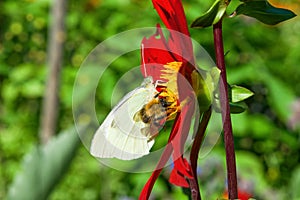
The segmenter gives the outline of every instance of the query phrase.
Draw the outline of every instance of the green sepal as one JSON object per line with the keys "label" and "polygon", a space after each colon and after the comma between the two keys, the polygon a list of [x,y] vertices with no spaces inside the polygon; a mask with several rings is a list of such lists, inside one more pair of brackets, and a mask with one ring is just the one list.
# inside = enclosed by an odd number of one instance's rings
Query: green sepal
{"label": "green sepal", "polygon": [[199,17],[192,23],[191,27],[194,28],[201,28],[208,27],[217,23],[223,16],[229,3],[228,0],[216,0],[207,12],[203,15]]}
{"label": "green sepal", "polygon": [[254,93],[248,89],[240,86],[234,85],[229,85],[228,88],[229,92],[229,96],[230,102],[234,103],[243,101],[244,100],[254,95]]}
{"label": "green sepal", "polygon": [[[227,84],[228,90],[228,96],[230,108],[230,113],[233,114],[238,114],[244,112],[248,108],[246,103],[243,101],[255,94],[254,93],[246,88],[239,86],[235,85],[231,85]],[[215,95],[215,97],[213,103],[214,106],[213,107],[216,112],[221,112],[220,100],[217,92]]]}
{"label": "green sepal", "polygon": [[214,95],[217,89],[218,89],[220,74],[220,70],[216,67],[212,67],[211,70],[207,71],[199,69],[198,71],[193,71],[192,76],[192,81],[194,90],[198,100],[200,110],[203,111],[203,110],[207,110],[210,105],[212,104],[212,100],[214,99]]}
{"label": "green sepal", "polygon": [[243,14],[244,15],[255,18],[260,21],[266,24],[270,25],[274,25],[292,18],[296,16],[296,14],[291,11],[287,9],[279,8],[272,6],[268,1],[262,0],[254,0],[252,1],[245,1],[237,7],[236,12],[237,15]]}

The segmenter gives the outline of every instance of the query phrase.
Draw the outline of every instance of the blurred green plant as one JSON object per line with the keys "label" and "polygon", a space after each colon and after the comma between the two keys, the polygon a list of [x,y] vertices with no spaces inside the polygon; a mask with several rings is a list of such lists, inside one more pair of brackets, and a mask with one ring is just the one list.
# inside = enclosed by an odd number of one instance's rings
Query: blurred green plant
{"label": "blurred green plant", "polygon": [[79,137],[75,128],[73,128],[63,133],[62,133],[56,138],[52,138],[50,142],[44,145],[38,145],[25,155],[22,165],[22,170],[15,176],[14,181],[10,187],[7,198],[8,200],[21,199],[35,200],[42,199],[46,199],[50,194],[53,189],[56,185],[58,181],[62,178],[69,166],[77,150],[80,143]]}
{"label": "blurred green plant", "polygon": [[[298,195],[300,151],[300,131],[290,129],[286,123],[291,113],[290,105],[300,94],[300,74],[299,65],[300,37],[300,21],[297,17],[275,27],[266,26],[244,15],[227,20],[223,32],[224,38],[233,38],[225,42],[226,60],[228,68],[228,82],[240,85],[250,89],[256,94],[247,101],[249,112],[233,116],[237,162],[243,165],[241,159],[248,161],[244,166],[250,165],[252,169],[240,167],[239,175],[248,180],[254,177],[259,186],[265,186],[267,194],[262,194],[260,189],[255,188],[253,192],[255,199],[297,199]],[[18,1],[9,0],[0,2],[0,25],[0,143],[0,199],[8,198],[8,189],[21,169],[23,157],[34,149],[37,156],[38,129],[40,106],[45,79],[45,62],[49,6],[50,0],[34,1]],[[60,103],[59,130],[65,130],[73,124],[71,104],[72,90],[77,70],[83,60],[98,43],[115,34],[128,29],[154,25],[159,21],[149,1],[121,0],[98,1],[94,0],[69,0],[68,13],[66,20],[67,31],[61,84]],[[70,168],[51,192],[49,199],[135,199],[150,174],[126,174],[98,165],[97,161],[91,157],[85,148],[81,147],[75,157]],[[168,175],[163,174],[154,188],[153,194],[156,199],[184,199],[181,189],[170,185],[166,182]],[[184,0],[183,2],[189,23],[208,9],[213,1]],[[111,87],[126,66],[133,62],[139,63],[139,53],[130,55],[130,59],[121,59],[113,65],[108,77]],[[201,43],[209,53],[213,52],[211,44],[211,28],[200,30],[191,30],[192,37]],[[96,109],[104,112],[101,118],[108,112],[108,97],[102,95],[96,97]],[[296,13],[300,13],[296,6],[297,0],[271,2],[272,6],[281,3],[292,5],[291,9]],[[212,183],[209,170],[202,169],[209,174],[200,179],[205,190]],[[222,177],[215,183],[219,189],[216,193],[220,192],[225,186],[225,181]],[[223,145],[221,140],[214,148],[219,152]],[[228,9],[234,11],[237,5],[232,1]],[[197,60],[200,66],[202,60]]]}

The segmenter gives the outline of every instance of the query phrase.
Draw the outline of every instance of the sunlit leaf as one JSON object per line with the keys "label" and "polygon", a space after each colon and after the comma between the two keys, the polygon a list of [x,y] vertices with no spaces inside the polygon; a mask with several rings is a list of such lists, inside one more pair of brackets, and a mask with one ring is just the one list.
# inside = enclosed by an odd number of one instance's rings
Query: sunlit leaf
{"label": "sunlit leaf", "polygon": [[235,85],[231,85],[230,87],[231,91],[231,102],[233,102],[233,103],[242,101],[252,96],[253,94],[254,96],[254,93],[248,89],[240,86]]}
{"label": "sunlit leaf", "polygon": [[209,10],[203,15],[198,18],[192,23],[191,27],[195,27],[200,28],[208,27],[212,25],[217,23],[223,16],[225,12],[228,5],[228,1],[224,0],[216,0]]}
{"label": "sunlit leaf", "polygon": [[237,7],[236,12],[237,15],[243,14],[244,15],[255,18],[260,21],[266,24],[270,25],[274,25],[284,21],[292,18],[296,16],[292,11],[286,9],[274,7],[267,1],[259,0],[255,0],[257,1],[246,1]]}

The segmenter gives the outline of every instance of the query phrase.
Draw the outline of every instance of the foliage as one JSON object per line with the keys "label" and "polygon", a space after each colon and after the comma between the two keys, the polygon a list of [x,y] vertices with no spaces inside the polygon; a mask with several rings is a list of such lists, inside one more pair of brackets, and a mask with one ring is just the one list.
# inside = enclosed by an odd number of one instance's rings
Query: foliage
{"label": "foliage", "polygon": [[[295,199],[299,196],[297,188],[299,184],[299,154],[300,146],[299,139],[300,133],[299,129],[290,129],[289,120],[295,110],[291,110],[291,105],[300,95],[300,79],[299,61],[300,41],[299,36],[300,22],[297,17],[271,28],[245,16],[224,19],[224,32],[225,44],[229,83],[241,85],[252,90],[256,94],[246,101],[249,109],[246,113],[233,115],[233,124],[240,180],[255,186],[251,192],[256,199]],[[9,0],[1,2],[0,16],[1,20],[0,39],[0,152],[0,199],[7,198],[9,189],[20,170],[23,157],[38,144],[39,116],[44,87],[46,70],[46,55],[48,34],[50,1],[45,0],[35,1],[16,1]],[[149,0],[145,2],[133,0],[124,1],[118,0],[100,1],[96,0],[80,1],[71,0],[68,4],[68,14],[66,20],[67,29],[60,95],[60,113],[58,125],[58,132],[65,130],[73,124],[71,101],[73,84],[78,69],[83,60],[98,43],[119,32],[138,27],[153,26],[159,21]],[[81,146],[70,168],[62,179],[58,183],[48,199],[136,199],[150,174],[128,174],[98,165],[97,161]],[[219,141],[210,155],[199,160],[200,182],[203,186],[203,191],[207,191],[202,198],[221,197],[225,188],[225,178],[221,175],[212,176],[210,169],[213,165],[217,171],[225,173],[222,148],[223,142]],[[167,168],[155,186],[153,197],[157,199],[184,199],[181,189],[170,185],[166,182],[169,172]],[[114,85],[118,77],[125,71],[123,66],[131,66],[140,62],[139,53],[131,54],[128,59],[122,59],[114,63],[109,74],[110,80],[105,91],[109,94],[109,87]],[[189,24],[210,7],[211,1],[183,1]],[[211,28],[191,32],[192,37],[201,43],[208,52],[212,52]],[[97,110],[108,112],[109,95],[105,93],[102,97],[97,96]],[[288,0],[289,4],[284,1],[270,1],[276,7],[283,5],[296,5],[297,0]],[[300,9],[292,10],[299,14]],[[201,66],[201,60],[196,61]],[[217,159],[209,159],[210,156]]]}
{"label": "foliage", "polygon": [[22,171],[16,177],[9,191],[7,199],[36,199],[47,198],[56,184],[61,178],[64,174],[68,167],[72,158],[73,158],[79,143],[79,138],[76,133],[77,129],[73,128],[65,133],[61,133],[57,138],[53,138],[50,142],[44,145],[40,145],[30,151],[24,158],[22,167]]}
{"label": "foliage", "polygon": [[266,24],[273,25],[277,24],[283,21],[287,20],[296,16],[294,13],[289,10],[281,8],[277,8],[273,6],[267,1],[257,0],[259,1],[246,1],[242,4],[238,6],[236,10],[236,14],[243,14],[248,16],[253,17]]}
{"label": "foliage", "polygon": [[205,14],[199,17],[192,23],[191,27],[202,27],[202,28],[211,26],[212,25],[217,23],[223,16],[226,10],[227,6],[227,1],[221,0],[217,0]]}
{"label": "foliage", "polygon": [[[292,18],[296,16],[293,12],[287,9],[279,8],[272,6],[268,1],[264,0],[240,0],[242,3],[236,9],[232,15],[240,15],[242,14],[251,17],[255,18],[260,21],[266,24],[271,25],[275,25],[279,23]],[[199,17],[192,23],[191,27],[200,27],[204,28],[216,24],[223,17],[226,11],[227,7],[231,0],[216,0],[208,11],[204,14]]]}

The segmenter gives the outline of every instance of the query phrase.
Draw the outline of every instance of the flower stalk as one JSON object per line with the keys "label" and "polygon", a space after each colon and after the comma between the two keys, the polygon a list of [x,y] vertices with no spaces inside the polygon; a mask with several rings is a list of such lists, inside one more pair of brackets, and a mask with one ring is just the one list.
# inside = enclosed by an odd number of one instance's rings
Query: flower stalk
{"label": "flower stalk", "polygon": [[194,177],[194,178],[189,180],[190,184],[191,193],[192,197],[193,200],[201,200],[200,188],[198,183],[197,174],[197,162],[200,149],[205,135],[205,131],[207,127],[209,120],[211,116],[211,107],[209,107],[207,111],[204,112],[198,129],[192,146],[190,156],[190,161],[192,170]]}
{"label": "flower stalk", "polygon": [[237,199],[238,197],[237,183],[236,164],[235,157],[234,142],[233,137],[229,103],[227,83],[226,70],[224,55],[223,39],[222,34],[222,19],[213,26],[214,43],[215,49],[216,59],[216,63],[221,72],[220,77],[221,75],[220,82],[220,101],[221,107],[222,117],[224,132],[224,140],[226,155],[227,172],[228,190],[229,199]]}

